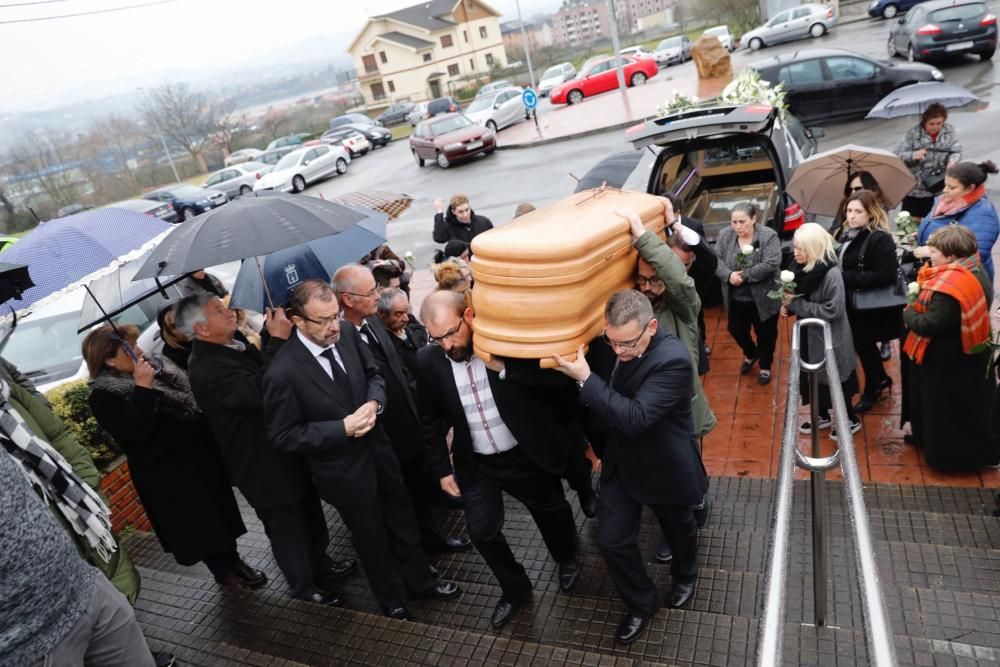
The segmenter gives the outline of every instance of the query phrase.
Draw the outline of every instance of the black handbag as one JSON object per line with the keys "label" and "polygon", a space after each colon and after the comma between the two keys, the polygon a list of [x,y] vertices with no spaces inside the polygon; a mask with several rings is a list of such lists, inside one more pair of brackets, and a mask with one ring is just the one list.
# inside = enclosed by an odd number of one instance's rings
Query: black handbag
{"label": "black handbag", "polygon": [[922,177],[921,184],[924,189],[934,195],[940,194],[943,190],[945,178],[945,174],[943,170]]}
{"label": "black handbag", "polygon": [[[904,306],[907,302],[907,280],[898,264],[894,281],[888,285],[862,289],[855,288],[847,290],[847,298],[849,307],[854,310],[860,311],[885,309]],[[864,258],[868,243],[874,232],[870,232],[863,241],[859,255],[859,270],[864,271]]]}

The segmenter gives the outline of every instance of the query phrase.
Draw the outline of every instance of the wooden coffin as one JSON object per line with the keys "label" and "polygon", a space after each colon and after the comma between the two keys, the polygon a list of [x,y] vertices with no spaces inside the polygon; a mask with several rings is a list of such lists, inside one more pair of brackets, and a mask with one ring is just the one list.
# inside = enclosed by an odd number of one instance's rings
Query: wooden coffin
{"label": "wooden coffin", "polygon": [[662,203],[651,194],[611,189],[596,189],[579,192],[547,208],[539,209],[474,238],[471,266],[476,281],[472,294],[475,317],[474,353],[487,361],[493,356],[513,358],[540,359],[542,367],[553,367],[552,354],[574,358],[580,344],[587,344],[604,329],[604,304],[615,290],[633,286],[638,255],[632,244],[628,221],[616,212],[627,208],[637,211],[647,228],[663,237],[664,221]]}

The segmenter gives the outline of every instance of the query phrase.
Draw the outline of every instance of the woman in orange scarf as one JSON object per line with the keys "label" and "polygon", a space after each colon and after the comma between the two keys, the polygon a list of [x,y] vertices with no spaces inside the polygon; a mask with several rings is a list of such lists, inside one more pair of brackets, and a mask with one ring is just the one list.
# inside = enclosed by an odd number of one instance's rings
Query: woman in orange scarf
{"label": "woman in orange scarf", "polygon": [[989,305],[992,301],[992,285],[979,260],[975,234],[965,226],[949,225],[934,232],[926,242],[931,264],[920,270],[918,278],[920,290],[914,303],[904,310],[903,319],[908,330],[903,347],[903,422],[910,421],[912,432],[907,441],[924,447],[927,464],[940,471],[974,470],[997,462],[997,453],[990,440],[989,417],[996,382],[987,371],[991,351],[987,344],[990,339]]}

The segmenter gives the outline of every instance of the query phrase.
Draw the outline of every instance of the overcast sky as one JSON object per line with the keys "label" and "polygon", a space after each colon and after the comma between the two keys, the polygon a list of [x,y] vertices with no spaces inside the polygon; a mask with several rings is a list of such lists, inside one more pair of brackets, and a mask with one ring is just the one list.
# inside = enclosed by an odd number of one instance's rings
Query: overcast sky
{"label": "overcast sky", "polygon": [[[205,67],[250,68],[279,54],[284,61],[298,43],[330,37],[331,57],[342,53],[348,39],[363,26],[365,18],[415,4],[413,0],[164,0],[157,4],[123,11],[32,22],[14,21],[151,3],[155,0],[0,0],[0,62],[4,63],[0,110],[17,111],[51,107],[84,95],[96,97],[133,88],[136,79],[145,78],[151,86]],[[521,9],[526,18],[535,13],[555,11],[561,0],[521,0]],[[515,0],[487,0],[488,4],[503,14],[505,19],[516,18]],[[9,5],[30,3],[18,8]]]}

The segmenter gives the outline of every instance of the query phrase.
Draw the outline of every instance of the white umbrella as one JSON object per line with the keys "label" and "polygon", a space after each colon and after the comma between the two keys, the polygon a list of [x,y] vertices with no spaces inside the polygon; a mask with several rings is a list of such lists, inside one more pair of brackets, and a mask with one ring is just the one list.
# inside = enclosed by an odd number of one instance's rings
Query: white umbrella
{"label": "white umbrella", "polygon": [[844,187],[851,175],[861,171],[866,171],[872,174],[882,192],[883,202],[887,208],[893,208],[916,186],[916,180],[904,163],[891,151],[849,144],[839,148],[816,154],[800,163],[786,188],[786,192],[802,206],[806,212],[818,215],[835,216],[838,212],[844,196]]}

